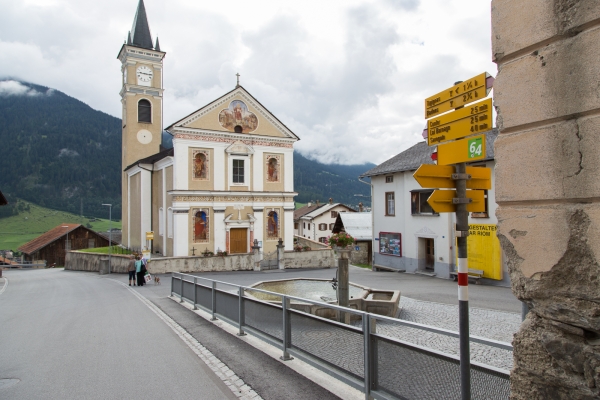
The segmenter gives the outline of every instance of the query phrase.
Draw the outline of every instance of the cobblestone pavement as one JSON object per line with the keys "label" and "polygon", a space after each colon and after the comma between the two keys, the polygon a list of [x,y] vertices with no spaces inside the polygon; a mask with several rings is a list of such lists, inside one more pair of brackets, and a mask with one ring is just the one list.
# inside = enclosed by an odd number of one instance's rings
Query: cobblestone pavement
{"label": "cobblestone pavement", "polygon": [[[454,331],[458,331],[458,306],[415,300],[402,296],[400,305],[402,308],[397,315],[399,319],[437,327]],[[521,314],[490,310],[471,308],[469,313],[470,333],[473,335],[504,342],[512,342],[513,335],[519,328],[521,321]],[[377,332],[411,343],[448,354],[459,355],[459,339],[383,321],[377,321]],[[513,366],[512,351],[500,349],[472,342],[470,346],[471,354],[471,360],[506,370],[510,370]]]}

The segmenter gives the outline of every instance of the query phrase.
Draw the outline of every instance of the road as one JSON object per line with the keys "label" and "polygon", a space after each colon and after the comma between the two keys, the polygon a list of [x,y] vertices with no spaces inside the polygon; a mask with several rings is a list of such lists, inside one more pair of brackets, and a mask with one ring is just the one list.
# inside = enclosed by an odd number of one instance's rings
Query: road
{"label": "road", "polygon": [[[10,283],[0,296],[0,384],[0,399],[105,399],[109,398],[146,399],[150,398],[217,399],[237,399],[233,393],[193,351],[177,336],[175,332],[130,291],[129,287],[110,279],[103,279],[94,274],[47,270],[4,271]],[[147,288],[133,288],[139,291]]]}

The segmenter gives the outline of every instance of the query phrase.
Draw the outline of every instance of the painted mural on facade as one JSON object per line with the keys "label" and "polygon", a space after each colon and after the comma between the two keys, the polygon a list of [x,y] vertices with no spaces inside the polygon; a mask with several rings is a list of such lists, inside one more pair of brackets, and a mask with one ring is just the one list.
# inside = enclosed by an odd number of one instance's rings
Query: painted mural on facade
{"label": "painted mural on facade", "polygon": [[193,170],[193,179],[200,180],[208,180],[208,152],[204,151],[193,151],[193,163],[194,161]]}
{"label": "painted mural on facade", "polygon": [[270,182],[279,182],[280,168],[279,156],[267,156],[267,181]]}
{"label": "painted mural on facade", "polygon": [[267,234],[267,238],[272,239],[277,239],[279,236],[279,226],[278,215],[276,211],[272,211],[268,213]]}
{"label": "painted mural on facade", "polygon": [[208,210],[204,209],[201,210],[198,209],[194,210],[193,233],[194,244],[195,243],[209,242],[209,221]]}
{"label": "painted mural on facade", "polygon": [[219,122],[223,127],[231,132],[244,133],[254,132],[258,126],[258,119],[256,115],[248,110],[248,108],[244,102],[239,100],[235,100],[230,103],[228,108],[222,110],[219,114]]}

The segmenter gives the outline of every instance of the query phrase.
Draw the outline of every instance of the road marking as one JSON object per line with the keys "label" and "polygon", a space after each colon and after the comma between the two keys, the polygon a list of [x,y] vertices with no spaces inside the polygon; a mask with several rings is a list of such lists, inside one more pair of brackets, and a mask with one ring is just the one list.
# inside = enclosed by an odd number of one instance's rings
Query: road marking
{"label": "road marking", "polygon": [[193,352],[197,354],[200,359],[205,362],[210,369],[217,375],[234,394],[237,397],[244,399],[263,400],[259,395],[230,369],[192,336],[182,327],[166,314],[150,301],[126,284],[118,280],[109,278],[111,280],[125,287],[141,301],[171,328]]}
{"label": "road marking", "polygon": [[1,290],[0,288],[0,295],[5,291],[8,285],[8,280],[5,276],[4,278],[2,278],[6,281],[5,282],[2,288]]}

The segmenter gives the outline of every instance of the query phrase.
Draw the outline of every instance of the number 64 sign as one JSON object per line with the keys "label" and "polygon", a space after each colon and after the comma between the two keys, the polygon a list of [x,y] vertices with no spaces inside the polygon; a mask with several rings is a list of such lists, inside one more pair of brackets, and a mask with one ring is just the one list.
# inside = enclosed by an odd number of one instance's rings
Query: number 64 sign
{"label": "number 64 sign", "polygon": [[479,135],[442,144],[437,145],[437,161],[438,165],[450,165],[463,162],[471,162],[485,159],[486,155],[486,146],[485,135]]}

